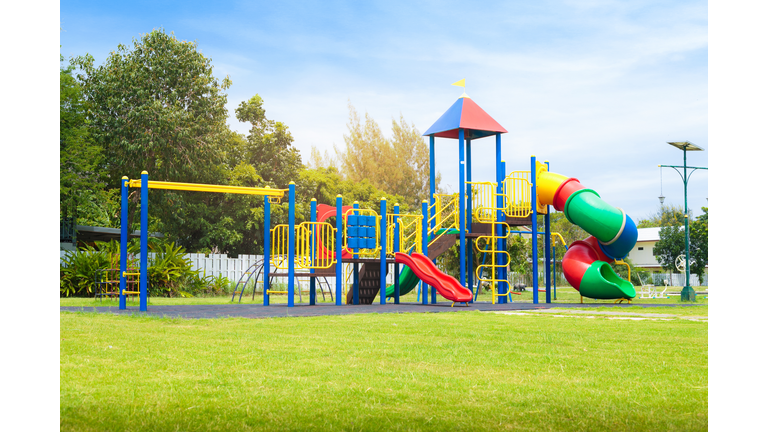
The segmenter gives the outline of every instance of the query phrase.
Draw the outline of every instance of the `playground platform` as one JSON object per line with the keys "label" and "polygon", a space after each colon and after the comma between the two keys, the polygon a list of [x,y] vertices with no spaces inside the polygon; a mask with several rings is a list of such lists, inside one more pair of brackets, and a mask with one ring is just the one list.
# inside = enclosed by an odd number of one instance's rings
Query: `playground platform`
{"label": "playground platform", "polygon": [[222,305],[194,305],[152,306],[145,312],[139,311],[139,307],[129,307],[123,311],[116,306],[94,307],[60,307],[60,311],[98,313],[109,313],[121,315],[138,315],[188,319],[237,317],[248,318],[297,317],[323,316],[377,313],[433,313],[479,311],[514,311],[537,310],[557,308],[591,308],[598,307],[621,308],[632,306],[640,306],[645,308],[664,307],[686,307],[697,306],[693,304],[625,304],[588,303],[578,304],[555,303],[549,304],[517,303],[495,304],[481,302],[473,303],[467,306],[457,304],[451,307],[451,302],[440,302],[436,304],[424,305],[420,303],[408,303],[380,305],[349,305],[321,304],[313,305],[297,304],[291,308],[281,304],[267,306],[234,304]]}

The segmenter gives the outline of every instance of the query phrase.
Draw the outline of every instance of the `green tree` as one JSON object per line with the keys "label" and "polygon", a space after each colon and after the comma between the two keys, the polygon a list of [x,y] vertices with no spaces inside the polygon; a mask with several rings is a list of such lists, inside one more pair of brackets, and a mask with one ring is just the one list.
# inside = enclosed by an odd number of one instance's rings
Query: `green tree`
{"label": "green tree", "polygon": [[[105,189],[105,182],[100,170],[103,159],[102,148],[94,142],[89,128],[88,115],[88,106],[83,95],[82,88],[72,75],[74,66],[60,66],[60,216],[65,217],[77,217],[79,224],[106,226],[113,226],[116,195]],[[60,62],[65,59],[60,55]]]}
{"label": "green tree", "polygon": [[637,223],[637,228],[645,228],[671,226],[679,226],[683,224],[685,215],[684,208],[681,206],[667,205],[669,206],[661,205],[656,211],[652,212],[644,218],[640,219]]}
{"label": "green tree", "polygon": [[703,277],[706,265],[708,264],[708,207],[702,207],[703,214],[697,217],[696,221],[690,223],[689,227],[690,247],[689,251],[693,262],[691,264],[691,272],[698,275],[700,281],[703,281]]}
{"label": "green tree", "polygon": [[667,271],[676,271],[675,262],[676,258],[681,254],[685,252],[685,231],[679,226],[666,226],[661,228],[659,232],[660,240],[655,245],[653,249],[653,253],[660,265]]}
{"label": "green tree", "polygon": [[238,160],[251,164],[263,180],[280,188],[286,188],[291,181],[297,182],[300,173],[303,169],[300,153],[293,145],[293,138],[287,126],[281,122],[267,119],[262,99],[258,94],[247,101],[241,102],[235,111],[237,119],[242,122],[247,122],[252,125],[246,140],[243,153]]}
{"label": "green tree", "polygon": [[[399,121],[392,120],[392,138],[388,139],[384,136],[380,127],[366,112],[363,123],[354,107],[349,103],[349,113],[348,134],[344,135],[345,144],[342,150],[337,150],[338,166],[345,178],[357,182],[368,180],[375,187],[403,197],[401,204],[407,204],[411,207],[418,207],[423,199],[429,199],[429,148],[413,124],[409,125],[401,114]],[[439,190],[441,175],[436,173],[436,190]],[[318,151],[313,163],[318,164],[321,159]]]}
{"label": "green tree", "polygon": [[126,175],[132,178],[138,178],[142,170],[147,170],[154,179],[169,181],[185,181],[210,182],[213,176],[210,168],[220,161],[220,143],[226,137],[227,97],[224,92],[230,85],[229,77],[221,81],[214,77],[211,61],[200,53],[195,42],[182,41],[160,29],[143,35],[139,40],[133,39],[132,48],[121,44],[108,57],[104,65],[96,67],[92,55],[75,57],[71,63],[83,71],[77,75],[91,109],[89,115],[92,137],[104,150],[105,161],[104,167],[110,177],[109,184],[118,184],[119,177]]}

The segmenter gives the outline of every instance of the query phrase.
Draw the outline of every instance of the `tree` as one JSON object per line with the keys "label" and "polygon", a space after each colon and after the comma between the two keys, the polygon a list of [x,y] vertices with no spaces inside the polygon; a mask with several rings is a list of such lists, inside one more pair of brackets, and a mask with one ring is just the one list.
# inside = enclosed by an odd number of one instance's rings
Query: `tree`
{"label": "tree", "polygon": [[691,266],[691,272],[697,274],[700,281],[703,281],[703,277],[706,265],[708,264],[708,207],[702,207],[703,214],[697,217],[696,221],[692,222],[689,226],[690,249],[689,250],[692,261]]}
{"label": "tree", "polygon": [[[425,199],[429,199],[429,149],[418,131],[413,124],[409,125],[401,114],[399,121],[392,120],[393,137],[387,140],[378,124],[366,113],[364,124],[354,107],[349,103],[349,113],[348,134],[344,135],[345,145],[342,150],[337,150],[338,166],[345,178],[358,183],[366,179],[375,187],[403,197],[405,203],[415,208]],[[436,176],[436,191],[441,180],[439,172]],[[319,157],[319,153],[314,159],[316,164]]]}
{"label": "tree", "polygon": [[654,246],[653,253],[657,260],[666,271],[676,271],[675,261],[678,256],[685,252],[685,231],[679,226],[665,226],[660,229],[659,234],[660,240]]}
{"label": "tree", "polygon": [[650,213],[646,218],[640,219],[637,223],[637,228],[645,228],[671,226],[679,226],[683,224],[685,214],[683,206],[676,206],[672,205],[666,206],[662,204],[656,211]]}
{"label": "tree", "polygon": [[[110,215],[116,196],[104,190],[105,184],[99,168],[103,160],[102,148],[93,141],[88,122],[88,111],[81,87],[72,75],[74,67],[70,66],[60,68],[60,213],[62,217],[77,217],[80,224],[94,224],[102,226],[109,226]],[[63,55],[59,60],[64,61]]]}
{"label": "tree", "polygon": [[83,70],[77,76],[91,109],[89,115],[92,137],[104,150],[104,167],[110,176],[109,185],[117,184],[123,174],[135,179],[146,169],[153,178],[168,181],[185,181],[210,182],[211,167],[220,161],[219,144],[226,138],[227,96],[224,92],[230,85],[229,77],[221,81],[214,77],[211,60],[199,53],[195,42],[182,41],[161,29],[142,35],[140,40],[134,39],[132,48],[120,44],[116,51],[111,52],[104,65],[95,67],[93,56],[87,55],[74,58],[72,64]]}
{"label": "tree", "polygon": [[293,137],[284,123],[267,119],[262,98],[257,94],[247,101],[241,102],[236,110],[236,116],[239,121],[251,123],[251,127],[246,142],[241,160],[251,164],[264,181],[275,185],[280,188],[287,188],[291,181],[298,182],[298,177],[303,168],[299,151],[292,145]]}

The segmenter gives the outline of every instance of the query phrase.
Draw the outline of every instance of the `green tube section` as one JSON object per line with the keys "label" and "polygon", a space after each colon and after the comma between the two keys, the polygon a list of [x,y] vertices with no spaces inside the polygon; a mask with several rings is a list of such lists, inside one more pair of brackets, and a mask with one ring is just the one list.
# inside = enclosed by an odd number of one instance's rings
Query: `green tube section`
{"label": "green tube section", "polygon": [[602,242],[605,243],[612,241],[620,231],[624,222],[624,216],[621,210],[607,203],[592,189],[582,189],[573,193],[568,199],[564,207],[564,213],[566,217],[570,222],[579,226]]}
{"label": "green tube section", "polygon": [[590,266],[585,273],[582,279],[580,287],[580,294],[586,297],[597,299],[609,299],[626,298],[633,299],[636,295],[636,291],[633,285],[628,281],[621,278],[616,274],[608,263],[601,261],[595,261]]}

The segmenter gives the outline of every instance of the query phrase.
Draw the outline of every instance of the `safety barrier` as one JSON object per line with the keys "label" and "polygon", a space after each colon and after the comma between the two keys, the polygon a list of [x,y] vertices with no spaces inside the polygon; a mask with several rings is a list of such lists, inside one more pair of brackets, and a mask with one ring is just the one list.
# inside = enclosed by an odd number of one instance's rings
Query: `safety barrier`
{"label": "safety barrier", "polygon": [[394,256],[395,251],[394,246],[395,217],[397,217],[398,230],[399,236],[399,246],[398,251],[403,252],[407,252],[414,251],[421,252],[422,248],[422,216],[414,214],[387,214],[387,249],[386,251],[388,256]]}
{"label": "safety barrier", "polygon": [[[435,213],[428,219],[428,234],[430,238],[428,245],[431,245],[438,241],[450,228],[459,229],[459,198],[458,194],[447,195],[445,194],[435,194],[435,204],[429,208],[429,214]],[[434,227],[430,226],[434,223]]]}
{"label": "safety barrier", "polygon": [[[326,269],[331,267],[337,262],[332,252],[335,247],[335,228],[327,222],[303,222],[295,227],[295,239],[294,262],[297,269]],[[288,259],[289,253],[289,225],[281,224],[274,227],[271,231],[272,252],[270,256],[270,262],[276,269],[287,270],[289,263]],[[313,237],[317,240],[312,242]]]}

